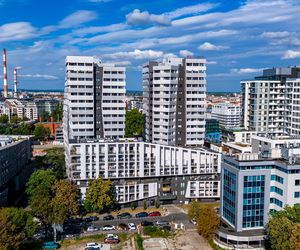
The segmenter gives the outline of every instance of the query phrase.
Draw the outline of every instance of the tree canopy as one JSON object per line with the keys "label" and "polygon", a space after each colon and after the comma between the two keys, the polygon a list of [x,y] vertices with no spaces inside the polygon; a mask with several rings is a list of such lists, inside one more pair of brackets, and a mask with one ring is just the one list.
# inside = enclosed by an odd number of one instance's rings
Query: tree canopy
{"label": "tree canopy", "polygon": [[144,121],[144,117],[142,113],[140,113],[137,109],[133,109],[129,111],[126,111],[125,128],[125,137],[131,137],[138,136],[142,136],[143,132]]}
{"label": "tree canopy", "polygon": [[54,223],[62,224],[65,219],[69,216],[77,213],[79,204],[78,205],[79,196],[78,189],[76,185],[72,183],[67,180],[59,180],[55,177],[55,173],[51,170],[36,170],[31,176],[27,184],[26,192],[29,197],[29,204],[32,211],[33,215],[40,219],[43,224],[46,225]]}
{"label": "tree canopy", "polygon": [[34,129],[33,133],[36,139],[41,140],[45,140],[50,136],[50,132],[49,128],[44,128],[42,124],[37,124]]}
{"label": "tree canopy", "polygon": [[46,150],[46,154],[43,159],[43,163],[48,166],[51,167],[57,179],[62,179],[66,177],[65,158],[64,152],[64,148],[52,148]]}
{"label": "tree canopy", "polygon": [[0,249],[11,250],[9,249],[15,250],[19,249],[22,242],[25,238],[31,238],[36,230],[36,225],[34,221],[32,216],[28,212],[21,208],[2,208],[0,211]]}
{"label": "tree canopy", "polygon": [[188,215],[190,219],[194,218],[196,220],[198,233],[208,240],[212,239],[213,236],[215,231],[219,226],[220,224],[220,220],[215,210],[212,206],[206,205],[204,205],[198,202],[194,201],[190,204]]}
{"label": "tree canopy", "polygon": [[114,198],[113,186],[110,180],[103,180],[100,176],[98,179],[92,180],[89,181],[85,196],[84,204],[85,208],[89,211],[93,211],[101,213],[102,212],[108,211],[114,204],[115,203]]}
{"label": "tree canopy", "polygon": [[278,250],[286,249],[287,250],[300,249],[300,204],[297,204],[292,207],[287,206],[282,210],[271,214],[271,217],[267,225],[266,229],[270,246],[271,249]]}

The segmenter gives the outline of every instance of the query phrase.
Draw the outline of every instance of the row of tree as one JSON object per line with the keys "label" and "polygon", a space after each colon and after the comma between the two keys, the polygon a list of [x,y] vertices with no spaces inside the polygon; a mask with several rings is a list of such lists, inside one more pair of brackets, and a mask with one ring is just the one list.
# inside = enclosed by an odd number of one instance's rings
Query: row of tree
{"label": "row of tree", "polygon": [[40,123],[35,126],[32,124],[27,123],[19,118],[13,119],[13,121],[9,122],[8,123],[8,118],[5,114],[0,116],[0,134],[11,135],[33,135],[39,140],[43,140],[43,141],[49,138],[50,134],[50,132],[49,128],[45,128]]}

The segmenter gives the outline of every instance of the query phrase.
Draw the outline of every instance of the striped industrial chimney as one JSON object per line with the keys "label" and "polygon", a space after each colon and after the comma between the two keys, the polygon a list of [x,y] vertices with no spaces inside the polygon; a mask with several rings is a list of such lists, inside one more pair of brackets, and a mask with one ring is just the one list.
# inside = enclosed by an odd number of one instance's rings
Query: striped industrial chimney
{"label": "striped industrial chimney", "polygon": [[7,68],[6,53],[6,49],[3,49],[3,82],[4,86],[3,84],[4,90],[4,97],[7,98],[8,96],[8,90],[7,75]]}
{"label": "striped industrial chimney", "polygon": [[17,68],[14,68],[14,97],[17,98],[17,82],[18,84],[17,79]]}

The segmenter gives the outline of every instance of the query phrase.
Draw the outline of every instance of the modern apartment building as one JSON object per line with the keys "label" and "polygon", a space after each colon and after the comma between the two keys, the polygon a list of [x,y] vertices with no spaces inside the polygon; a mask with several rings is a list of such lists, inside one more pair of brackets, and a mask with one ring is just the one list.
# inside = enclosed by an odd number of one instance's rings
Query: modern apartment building
{"label": "modern apartment building", "polygon": [[157,199],[163,204],[188,202],[193,199],[205,200],[210,199],[219,199],[220,191],[220,181],[219,177],[221,162],[220,154],[201,149],[194,149],[162,145],[142,142],[131,139],[125,139],[117,141],[106,141],[102,140],[77,143],[73,142],[67,143],[66,152],[66,156],[67,174],[69,178],[77,183],[81,190],[81,193],[85,193],[88,180],[96,178],[100,176],[106,179],[110,179],[115,187],[116,191],[116,196],[118,203],[129,206],[132,202],[143,204],[142,201],[146,200],[151,204]]}
{"label": "modern apartment building", "polygon": [[222,168],[221,203],[221,217],[223,224],[216,235],[216,242],[222,246],[231,249],[261,249],[265,242],[264,227],[268,221],[271,212],[280,210],[286,205],[293,205],[300,202],[300,149],[299,145],[294,146],[288,145],[285,147],[281,148],[281,154],[277,154],[275,158],[271,158],[272,154],[266,154],[262,153],[256,154],[243,154],[231,156],[223,156]]}
{"label": "modern apartment building", "polygon": [[240,125],[241,115],[240,110],[240,106],[229,103],[219,103],[212,106],[212,110],[211,114],[212,118],[218,120],[221,127],[228,128],[232,128],[239,127]]}
{"label": "modern apartment building", "polygon": [[249,130],[253,130],[260,134],[264,134],[273,136],[288,135],[300,135],[300,67],[291,67],[289,68],[279,68],[267,69],[263,71],[263,75],[254,79],[254,80],[241,81],[242,91],[242,123],[245,129]]}
{"label": "modern apartment building", "polygon": [[147,142],[156,143],[172,146],[189,146],[193,147],[202,146],[204,142],[205,132],[206,84],[206,60],[202,58],[168,58],[160,62],[151,61],[143,65],[143,111],[145,115],[145,137]]}
{"label": "modern apartment building", "polygon": [[125,124],[125,67],[118,67],[113,64],[103,64],[98,58],[81,56],[66,56],[66,76],[65,89],[64,112],[64,134],[65,140],[75,139],[73,140],[103,138],[120,138],[124,137]]}
{"label": "modern apartment building", "polygon": [[[27,164],[31,157],[31,140],[29,136],[1,136],[0,139],[0,206],[5,206],[9,200],[13,198],[15,193],[25,186],[27,180],[31,173],[31,170]],[[12,202],[12,200],[9,201]]]}

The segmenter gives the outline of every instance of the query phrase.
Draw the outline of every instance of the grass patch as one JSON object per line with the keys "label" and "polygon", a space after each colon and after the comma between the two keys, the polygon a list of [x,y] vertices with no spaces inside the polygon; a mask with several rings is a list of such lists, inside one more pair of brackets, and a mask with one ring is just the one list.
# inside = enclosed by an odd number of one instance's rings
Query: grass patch
{"label": "grass patch", "polygon": [[[81,236],[76,237],[73,239],[65,239],[60,242],[61,247],[65,247],[82,243],[86,243],[92,241],[99,243],[104,243],[104,241],[106,234],[93,234],[95,235]],[[121,243],[126,241],[130,236],[130,234],[122,233],[118,234],[117,234],[119,238]]]}
{"label": "grass patch", "polygon": [[140,234],[137,233],[134,235],[135,243],[137,250],[144,250],[143,244],[143,240]]}
{"label": "grass patch", "polygon": [[144,228],[144,234],[148,235],[153,238],[167,238],[171,236],[173,234],[170,231],[166,230],[153,226],[147,226],[145,227]]}
{"label": "grass patch", "polygon": [[[201,202],[198,203],[202,206],[206,206],[214,208],[220,207],[220,203],[218,202],[210,202],[212,203],[202,202],[204,203]],[[185,212],[189,212],[188,211],[190,207],[190,204],[181,204],[177,206],[181,207]]]}
{"label": "grass patch", "polygon": [[65,239],[60,242],[60,245],[63,246],[69,246],[75,244],[81,243],[85,243],[90,241],[103,242],[105,237],[105,235],[103,234],[94,234],[96,235],[80,236],[76,237],[73,239]]}

